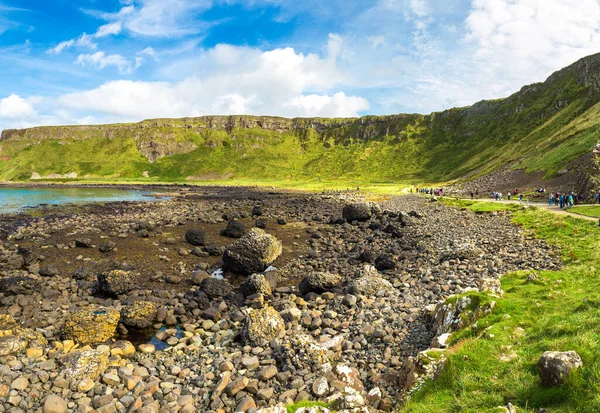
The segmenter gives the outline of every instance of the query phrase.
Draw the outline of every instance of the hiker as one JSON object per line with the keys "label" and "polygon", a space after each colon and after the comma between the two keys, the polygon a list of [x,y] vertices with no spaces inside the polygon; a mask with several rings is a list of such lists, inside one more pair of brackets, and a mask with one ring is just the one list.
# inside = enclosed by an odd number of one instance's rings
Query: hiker
{"label": "hiker", "polygon": [[565,199],[564,195],[560,195],[559,201],[560,207],[560,209],[563,209],[565,204]]}
{"label": "hiker", "polygon": [[519,198],[517,199],[519,199],[519,203],[522,204],[523,198],[523,194],[519,194]]}
{"label": "hiker", "polygon": [[549,202],[548,205],[551,206],[554,204],[554,194],[550,194],[548,201]]}
{"label": "hiker", "polygon": [[596,203],[599,203],[600,205],[600,193],[596,193],[595,196]]}
{"label": "hiker", "polygon": [[471,190],[470,195],[472,201],[474,198],[474,194]]}
{"label": "hiker", "polygon": [[509,191],[507,194],[507,200],[510,201],[511,199],[511,195]]}
{"label": "hiker", "polygon": [[572,194],[570,194],[568,198],[568,207],[571,208],[573,207],[574,203],[574,199]]}

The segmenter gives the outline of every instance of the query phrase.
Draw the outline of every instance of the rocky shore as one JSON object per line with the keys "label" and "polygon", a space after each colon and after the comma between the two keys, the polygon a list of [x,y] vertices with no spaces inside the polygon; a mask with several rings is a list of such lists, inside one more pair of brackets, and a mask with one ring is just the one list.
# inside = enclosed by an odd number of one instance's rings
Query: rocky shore
{"label": "rocky shore", "polygon": [[480,214],[451,208],[418,196],[401,197],[382,203],[371,203],[352,193],[313,194],[238,188],[196,188],[175,199],[152,203],[117,203],[86,207],[79,213],[57,211],[37,217],[1,217],[0,246],[0,412],[285,412],[285,404],[307,400],[327,402],[333,411],[392,411],[417,383],[430,347],[441,347],[452,323],[461,322],[460,311],[473,310],[466,301],[448,305],[447,298],[462,292],[488,290],[501,295],[499,277],[514,270],[559,268],[559,254],[543,241],[525,235],[504,213]]}

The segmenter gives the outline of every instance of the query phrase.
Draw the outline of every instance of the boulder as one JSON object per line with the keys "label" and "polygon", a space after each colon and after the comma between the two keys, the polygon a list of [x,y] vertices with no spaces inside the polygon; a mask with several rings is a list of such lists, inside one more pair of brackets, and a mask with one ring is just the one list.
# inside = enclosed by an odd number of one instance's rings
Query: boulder
{"label": "boulder", "polygon": [[333,290],[342,280],[341,276],[338,274],[334,274],[327,272],[313,272],[307,276],[300,282],[299,287],[301,294],[305,295],[311,292],[319,294]]}
{"label": "boulder", "polygon": [[262,218],[257,218],[255,222],[255,226],[259,228],[264,229],[267,227],[268,223],[268,222],[266,219]]}
{"label": "boulder", "polygon": [[226,228],[221,231],[221,235],[232,238],[240,238],[247,232],[247,227],[241,222],[237,220],[230,220],[227,225]]}
{"label": "boulder", "polygon": [[247,316],[245,318],[242,330],[242,338],[245,343],[254,346],[267,346],[272,340],[283,336],[285,332],[285,324],[279,313],[272,306],[266,305],[260,309],[249,309]]}
{"label": "boulder", "polygon": [[85,350],[83,351],[73,351],[61,357],[59,361],[63,368],[62,372],[67,380],[71,380],[75,382],[80,382],[86,379],[96,380],[98,378],[102,375],[108,366],[109,360],[108,352],[103,352],[96,350]]}
{"label": "boulder", "polygon": [[257,216],[255,217],[261,216],[263,215],[263,211],[261,206],[257,205],[253,207],[251,214],[253,216]]}
{"label": "boulder", "polygon": [[40,276],[49,277],[53,277],[58,275],[59,273],[59,269],[54,266],[41,266],[39,270],[39,274]]}
{"label": "boulder", "polygon": [[265,296],[271,296],[272,292],[270,285],[266,278],[263,274],[251,274],[248,278],[240,287],[240,293],[247,297],[256,294],[261,294]]}
{"label": "boulder", "polygon": [[581,367],[583,363],[579,355],[574,351],[559,352],[557,351],[545,351],[539,360],[537,365],[537,369],[543,385],[549,387],[559,386],[563,385],[571,373],[573,371]]}
{"label": "boulder", "polygon": [[46,399],[43,406],[42,413],[63,413],[67,412],[68,407],[67,405],[67,401],[60,397],[51,393]]}
{"label": "boulder", "polygon": [[223,280],[212,278],[205,278],[200,284],[200,290],[206,294],[210,299],[221,298],[234,291],[228,283]]}
{"label": "boulder", "polygon": [[112,241],[108,240],[107,241],[101,242],[98,248],[101,253],[107,253],[113,251],[116,247],[116,243]]}
{"label": "boulder", "polygon": [[[376,271],[362,275],[358,278],[354,279],[347,285],[346,290],[349,294],[369,296],[372,296],[376,294],[380,291],[396,291],[391,283],[378,275]],[[373,270],[376,270],[372,267]]]}
{"label": "boulder", "polygon": [[136,285],[137,274],[130,271],[120,270],[112,270],[106,273],[102,273],[98,274],[98,290],[103,294],[110,296],[116,296],[130,291],[134,289]]}
{"label": "boulder", "polygon": [[343,342],[343,336],[337,336],[323,343],[319,343],[312,337],[306,334],[294,334],[282,345],[278,347],[274,355],[276,361],[278,366],[281,371],[314,371],[325,372],[330,369],[331,363],[338,358],[340,348]]}
{"label": "boulder", "polygon": [[380,254],[376,259],[374,265],[375,263],[375,268],[380,271],[392,270],[396,268],[396,264],[392,256],[384,253],[385,254]]}
{"label": "boulder", "polygon": [[275,237],[258,228],[252,228],[242,237],[228,247],[223,256],[223,270],[249,275],[249,274],[262,272],[270,266],[279,256],[282,252],[282,243]]}
{"label": "boulder", "polygon": [[127,327],[139,329],[143,329],[151,327],[154,323],[156,319],[158,307],[156,304],[150,301],[135,301],[133,304],[125,306],[121,309],[121,323]]}
{"label": "boulder", "polygon": [[354,204],[349,204],[344,207],[342,213],[343,218],[348,222],[357,221],[361,222],[368,221],[371,217],[371,208],[369,204],[365,203],[352,203]]}
{"label": "boulder", "polygon": [[75,246],[79,248],[89,248],[92,246],[92,242],[91,239],[87,238],[79,238],[75,240]]}
{"label": "boulder", "polygon": [[82,345],[91,344],[99,344],[105,342],[114,336],[120,317],[119,311],[113,308],[102,307],[100,306],[92,305],[72,313],[68,316],[62,331],[65,339],[71,339]]}
{"label": "boulder", "polygon": [[0,337],[0,357],[16,354],[20,353],[26,349],[28,345],[28,341],[24,338],[13,335],[9,335]]}
{"label": "boulder", "polygon": [[465,243],[461,244],[457,244],[448,248],[441,253],[440,262],[448,261],[454,259],[466,260],[464,259],[473,260],[478,258],[484,254],[483,250],[471,244]]}
{"label": "boulder", "polygon": [[199,246],[203,246],[205,243],[205,233],[203,230],[195,229],[191,229],[187,231],[186,230],[185,237],[186,242],[192,245]]}
{"label": "boulder", "polygon": [[18,277],[10,277],[4,278],[0,280],[0,292],[6,295],[17,295],[21,294],[26,295],[30,295],[40,290],[40,282],[33,278],[25,276]]}

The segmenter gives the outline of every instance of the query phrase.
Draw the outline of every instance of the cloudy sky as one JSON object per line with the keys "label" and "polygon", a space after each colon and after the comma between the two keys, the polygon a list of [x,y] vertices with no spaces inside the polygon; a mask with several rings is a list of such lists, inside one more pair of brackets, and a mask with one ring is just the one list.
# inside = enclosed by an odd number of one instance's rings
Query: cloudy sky
{"label": "cloudy sky", "polygon": [[146,118],[196,116],[211,114],[244,114],[294,116],[358,116],[366,114],[427,113],[512,94],[525,84],[542,81],[553,72],[587,55],[600,52],[600,0],[167,0],[0,0],[0,129],[55,124],[75,124],[138,121]]}

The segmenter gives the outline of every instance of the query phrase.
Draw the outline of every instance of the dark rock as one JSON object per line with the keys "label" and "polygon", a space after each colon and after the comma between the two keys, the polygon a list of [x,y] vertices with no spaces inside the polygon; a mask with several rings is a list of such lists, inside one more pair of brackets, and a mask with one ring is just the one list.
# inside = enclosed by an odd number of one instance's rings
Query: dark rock
{"label": "dark rock", "polygon": [[370,263],[370,264],[374,263],[377,257],[377,255],[374,251],[370,250],[366,250],[362,251],[358,258],[360,262],[365,263]]}
{"label": "dark rock", "polygon": [[356,203],[344,206],[342,214],[344,219],[348,222],[357,221],[361,222],[368,221],[371,217],[371,209],[369,205],[365,203]]}
{"label": "dark rock", "polygon": [[101,243],[100,243],[99,247],[99,251],[102,253],[107,253],[113,251],[116,247],[116,243],[112,241],[108,240]]}
{"label": "dark rock", "polygon": [[197,229],[191,229],[187,231],[186,230],[185,237],[186,242],[192,245],[199,246],[203,246],[205,243],[205,233],[203,230]]}
{"label": "dark rock", "polygon": [[258,206],[254,206],[252,210],[252,216],[256,216],[256,217],[264,215],[263,214],[263,212],[262,207],[257,205]]}
{"label": "dark rock", "polygon": [[226,250],[223,256],[223,270],[244,274],[249,274],[263,272],[282,253],[282,246],[280,241],[272,235],[266,233],[262,230],[258,228],[252,228],[241,238],[229,246]]}
{"label": "dark rock", "polygon": [[0,292],[1,292],[7,295],[19,295],[17,294],[30,295],[35,292],[39,291],[41,285],[39,281],[30,277],[23,276],[19,277],[12,277],[4,278],[0,280]]}
{"label": "dark rock", "polygon": [[263,218],[260,218],[255,221],[255,226],[258,228],[265,229],[267,226],[267,220]]}
{"label": "dark rock", "polygon": [[99,292],[108,296],[114,296],[128,292],[135,288],[137,275],[131,271],[117,270],[112,270],[106,273],[101,273],[97,275],[98,283],[98,288]]}
{"label": "dark rock", "polygon": [[213,278],[206,278],[201,282],[200,286],[200,290],[206,294],[210,299],[220,298],[225,296],[233,291],[232,287],[225,281]]}
{"label": "dark rock", "polygon": [[396,264],[392,256],[388,254],[381,254],[376,258],[375,263],[375,268],[380,271],[391,270],[396,268]]}
{"label": "dark rock", "polygon": [[247,227],[241,222],[237,220],[230,220],[227,225],[226,228],[221,231],[221,235],[232,238],[240,238],[247,232]]}
{"label": "dark rock", "polygon": [[44,267],[40,267],[39,272],[40,275],[46,277],[53,277],[59,274],[59,269],[54,266],[42,266]]}
{"label": "dark rock", "polygon": [[281,225],[286,225],[287,223],[285,219],[283,218],[278,218],[277,221],[278,224]]}
{"label": "dark rock", "polygon": [[212,245],[207,245],[203,247],[203,250],[211,256],[222,256],[225,250],[225,247],[211,244]]}
{"label": "dark rock", "polygon": [[79,238],[75,240],[75,243],[76,247],[83,248],[89,248],[92,246],[92,242],[91,239],[87,238]]}

